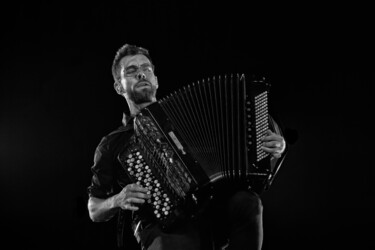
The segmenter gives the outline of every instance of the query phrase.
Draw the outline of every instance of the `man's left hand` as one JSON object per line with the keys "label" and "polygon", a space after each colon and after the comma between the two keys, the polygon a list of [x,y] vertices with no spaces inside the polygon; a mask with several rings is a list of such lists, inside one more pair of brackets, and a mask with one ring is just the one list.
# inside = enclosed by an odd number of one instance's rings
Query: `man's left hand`
{"label": "man's left hand", "polygon": [[286,147],[286,144],[284,138],[281,136],[272,132],[271,130],[267,130],[266,135],[266,136],[262,139],[263,143],[262,149],[266,152],[270,153],[273,157],[278,158],[280,158]]}

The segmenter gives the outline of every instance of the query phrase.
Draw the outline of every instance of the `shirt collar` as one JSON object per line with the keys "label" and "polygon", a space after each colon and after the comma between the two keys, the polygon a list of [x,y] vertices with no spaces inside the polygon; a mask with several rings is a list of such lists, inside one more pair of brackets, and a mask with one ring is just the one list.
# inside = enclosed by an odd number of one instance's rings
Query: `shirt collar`
{"label": "shirt collar", "polygon": [[123,126],[127,127],[125,126],[129,125],[129,123],[134,117],[127,113],[123,113],[123,114],[122,122]]}

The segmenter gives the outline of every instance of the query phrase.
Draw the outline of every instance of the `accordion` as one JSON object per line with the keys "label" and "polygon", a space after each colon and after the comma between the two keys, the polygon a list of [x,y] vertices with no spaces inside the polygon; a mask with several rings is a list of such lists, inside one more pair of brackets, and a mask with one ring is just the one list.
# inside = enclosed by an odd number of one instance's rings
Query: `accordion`
{"label": "accordion", "polygon": [[209,195],[204,197],[213,197],[211,191],[213,186],[223,180],[246,188],[250,188],[260,193],[267,189],[271,184],[281,164],[271,166],[270,155],[261,149],[262,143],[261,139],[265,136],[266,131],[273,128],[273,121],[269,114],[269,107],[268,103],[270,86],[263,77],[257,78],[253,76],[247,83],[245,74],[237,75],[215,77],[191,84],[178,90],[141,110],[134,120],[134,127],[137,143],[130,153],[120,157],[120,161],[133,181],[149,189],[152,198],[148,201],[156,218],[164,228],[172,224],[178,215],[181,206],[192,200],[192,204],[201,202],[200,192]]}

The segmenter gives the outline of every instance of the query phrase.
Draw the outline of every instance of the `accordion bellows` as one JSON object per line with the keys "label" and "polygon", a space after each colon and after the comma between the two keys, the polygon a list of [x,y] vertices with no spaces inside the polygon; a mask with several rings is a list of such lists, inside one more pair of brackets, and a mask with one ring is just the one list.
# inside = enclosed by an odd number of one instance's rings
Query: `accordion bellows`
{"label": "accordion bellows", "polygon": [[270,156],[261,149],[261,139],[272,125],[268,112],[268,100],[270,85],[262,78],[258,79],[254,77],[247,82],[244,74],[216,77],[189,85],[144,108],[134,120],[134,125],[137,141],[137,147],[128,156],[124,156],[121,161],[133,181],[148,188],[153,197],[150,201],[156,217],[163,225],[168,225],[173,219],[177,207],[188,199],[195,199],[195,195],[199,190],[222,180],[232,181],[243,186],[253,188],[260,193],[269,184],[277,170],[271,169]]}

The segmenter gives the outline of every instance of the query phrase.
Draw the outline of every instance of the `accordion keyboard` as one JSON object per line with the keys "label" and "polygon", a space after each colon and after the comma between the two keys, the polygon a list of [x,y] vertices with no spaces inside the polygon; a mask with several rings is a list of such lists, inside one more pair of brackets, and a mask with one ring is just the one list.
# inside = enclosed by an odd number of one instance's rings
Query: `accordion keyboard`
{"label": "accordion keyboard", "polygon": [[150,166],[146,162],[140,151],[135,147],[130,153],[124,160],[127,166],[127,170],[129,174],[136,183],[148,189],[148,193],[152,196],[147,202],[151,204],[154,210],[155,217],[162,221],[166,219],[173,209],[174,205],[166,190],[155,176]]}

